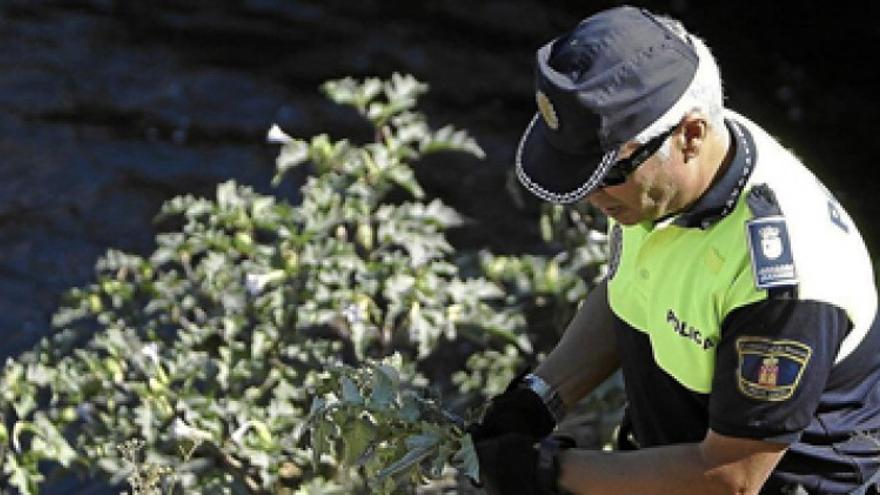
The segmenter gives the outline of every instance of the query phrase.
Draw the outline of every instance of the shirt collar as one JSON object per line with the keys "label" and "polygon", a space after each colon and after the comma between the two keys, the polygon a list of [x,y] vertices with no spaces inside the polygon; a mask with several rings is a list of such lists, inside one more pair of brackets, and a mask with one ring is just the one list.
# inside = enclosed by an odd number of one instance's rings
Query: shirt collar
{"label": "shirt collar", "polygon": [[735,147],[733,157],[729,166],[720,179],[707,190],[694,205],[684,212],[671,219],[673,224],[682,227],[707,229],[725,217],[735,209],[738,199],[754,168],[757,156],[753,138],[747,129],[740,124],[731,119],[725,119],[725,123],[730,132],[731,138],[731,146]]}

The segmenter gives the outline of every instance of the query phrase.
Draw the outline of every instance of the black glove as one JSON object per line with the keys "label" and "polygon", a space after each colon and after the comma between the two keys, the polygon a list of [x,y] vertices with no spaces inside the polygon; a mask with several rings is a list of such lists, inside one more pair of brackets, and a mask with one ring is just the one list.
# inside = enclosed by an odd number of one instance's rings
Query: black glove
{"label": "black glove", "polygon": [[556,423],[551,413],[540,397],[530,389],[522,387],[521,383],[524,373],[514,379],[503,393],[493,398],[481,422],[471,426],[468,430],[475,442],[492,438],[508,433],[518,433],[529,437],[534,442],[550,434],[555,427]]}
{"label": "black glove", "polygon": [[560,450],[574,447],[572,438],[556,436],[547,438],[541,441],[538,447],[528,434],[510,433],[479,442],[475,445],[480,467],[480,476],[485,491],[490,495],[559,495],[558,479],[559,475],[558,454]]}
{"label": "black glove", "polygon": [[539,485],[537,473],[538,453],[535,447],[535,442],[530,436],[517,433],[509,433],[482,441],[475,444],[479,461],[481,482],[487,494],[492,495],[542,495]]}

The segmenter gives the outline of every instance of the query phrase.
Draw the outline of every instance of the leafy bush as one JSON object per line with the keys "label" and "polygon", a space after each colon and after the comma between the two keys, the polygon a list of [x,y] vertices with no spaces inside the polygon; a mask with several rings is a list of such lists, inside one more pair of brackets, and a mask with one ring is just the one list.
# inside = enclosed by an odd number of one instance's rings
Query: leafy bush
{"label": "leafy bush", "polygon": [[[148,258],[111,250],[96,264],[96,283],[71,290],[52,322],[59,331],[19,357],[8,360],[0,377],[0,461],[5,482],[26,494],[37,493],[48,473],[73,471],[107,477],[116,484],[128,478],[137,493],[171,492],[200,493],[313,493],[404,490],[440,474],[448,461],[475,476],[476,461],[459,419],[443,410],[436,397],[423,391],[429,380],[454,370],[428,370],[429,357],[445,344],[463,338],[472,343],[468,369],[454,375],[463,393],[459,406],[500,388],[524,362],[538,358],[531,333],[534,308],[552,307],[554,313],[570,314],[592,279],[600,274],[603,238],[557,208],[544,213],[545,237],[578,244],[554,257],[478,255],[484,276],[467,277],[443,232],[463,222],[457,212],[437,199],[428,201],[411,165],[423,156],[444,150],[484,155],[468,134],[449,126],[434,131],[414,108],[426,86],[411,77],[395,75],[389,80],[333,80],[322,87],[334,102],[352,106],[374,125],[376,141],[360,145],[322,135],[306,140],[292,138],[274,126],[268,137],[281,145],[274,184],[297,166],[311,167],[298,205],[231,182],[219,185],[214,199],[182,196],[165,203],[159,216],[181,228],[157,235],[155,250]],[[407,192],[409,199],[389,200],[398,190]]]}

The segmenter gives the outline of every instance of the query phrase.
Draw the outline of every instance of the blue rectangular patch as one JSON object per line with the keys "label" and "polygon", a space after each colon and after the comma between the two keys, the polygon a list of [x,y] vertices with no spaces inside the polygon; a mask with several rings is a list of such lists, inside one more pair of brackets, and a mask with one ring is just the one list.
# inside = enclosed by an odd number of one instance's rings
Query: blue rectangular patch
{"label": "blue rectangular patch", "polygon": [[768,289],[773,287],[797,285],[797,279],[791,246],[784,217],[780,216],[769,216],[752,219],[746,223],[747,234],[756,286],[760,289]]}
{"label": "blue rectangular patch", "polygon": [[773,340],[757,337],[742,337],[735,341],[739,358],[738,377],[738,387],[743,394],[752,398],[765,401],[781,401],[790,398],[799,384],[804,369],[812,353],[810,347],[799,342],[787,340]]}

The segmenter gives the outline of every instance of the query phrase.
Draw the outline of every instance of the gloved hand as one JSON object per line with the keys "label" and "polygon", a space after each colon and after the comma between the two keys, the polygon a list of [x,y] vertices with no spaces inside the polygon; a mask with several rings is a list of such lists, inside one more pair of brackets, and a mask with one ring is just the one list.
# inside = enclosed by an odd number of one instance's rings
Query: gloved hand
{"label": "gloved hand", "polygon": [[510,433],[478,442],[475,446],[479,462],[482,485],[489,495],[559,495],[561,491],[558,483],[560,474],[559,455],[562,450],[575,447],[575,442],[571,437],[555,435],[542,439],[538,445],[527,435]]}
{"label": "gloved hand", "polygon": [[518,433],[508,433],[478,442],[475,445],[479,461],[481,482],[487,494],[492,495],[542,495],[537,473],[538,451],[531,436]]}
{"label": "gloved hand", "polygon": [[555,426],[555,421],[551,413],[541,399],[534,391],[520,386],[521,381],[525,373],[517,377],[511,382],[503,393],[493,398],[481,422],[471,426],[468,430],[475,442],[500,436],[507,433],[518,433],[529,437],[534,442],[550,434]]}

